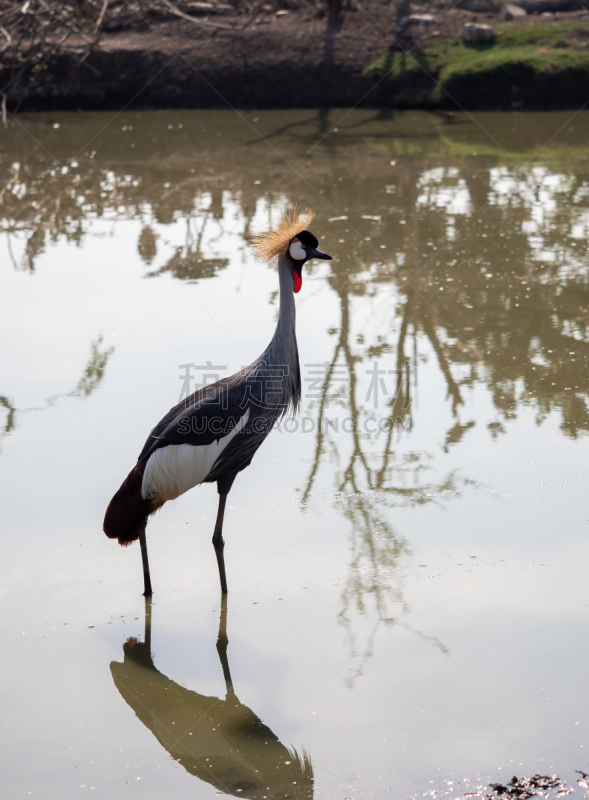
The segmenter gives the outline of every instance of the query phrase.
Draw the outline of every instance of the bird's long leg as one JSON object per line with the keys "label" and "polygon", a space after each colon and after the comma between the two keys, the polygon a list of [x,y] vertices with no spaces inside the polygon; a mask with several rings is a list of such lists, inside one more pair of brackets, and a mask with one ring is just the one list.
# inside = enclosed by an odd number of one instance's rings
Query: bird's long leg
{"label": "bird's long leg", "polygon": [[233,686],[229,666],[227,652],[228,643],[227,630],[227,596],[222,594],[221,603],[221,611],[218,637],[216,647],[220,660],[226,685],[226,694],[230,695],[234,694]]}
{"label": "bird's long leg", "polygon": [[144,634],[144,641],[149,654],[151,655],[151,619],[152,603],[151,596],[147,595],[145,599],[145,611]]}
{"label": "bird's long leg", "polygon": [[152,590],[148,558],[145,527],[144,526],[139,535],[143,567],[144,579],[144,596],[149,598],[152,594]]}
{"label": "bird's long leg", "polygon": [[232,473],[223,476],[217,480],[217,487],[219,495],[219,502],[218,513],[212,541],[214,546],[218,565],[221,584],[221,589],[223,594],[227,594],[227,587],[224,557],[223,553],[225,544],[222,533],[225,508],[227,496],[234,482],[237,473]]}
{"label": "bird's long leg", "polygon": [[227,493],[219,494],[219,502],[218,513],[212,541],[214,547],[218,565],[221,585],[221,590],[223,594],[227,594],[227,587],[225,566],[223,553],[225,544],[222,533],[225,507],[227,497]]}

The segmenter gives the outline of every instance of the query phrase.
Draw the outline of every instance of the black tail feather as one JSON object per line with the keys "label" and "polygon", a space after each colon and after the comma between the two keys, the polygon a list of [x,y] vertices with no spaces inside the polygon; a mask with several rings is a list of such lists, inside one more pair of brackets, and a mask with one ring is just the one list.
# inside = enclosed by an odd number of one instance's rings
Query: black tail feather
{"label": "black tail feather", "polygon": [[126,546],[137,539],[146,526],[148,516],[156,510],[158,506],[150,499],[142,499],[141,491],[144,467],[143,463],[138,462],[129,474],[110,502],[105,515],[103,530],[109,538],[118,539],[119,544]]}

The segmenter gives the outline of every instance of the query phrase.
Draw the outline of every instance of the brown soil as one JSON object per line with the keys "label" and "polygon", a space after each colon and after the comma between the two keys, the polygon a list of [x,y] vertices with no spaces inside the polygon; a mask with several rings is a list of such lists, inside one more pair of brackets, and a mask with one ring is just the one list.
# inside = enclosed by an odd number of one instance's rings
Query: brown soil
{"label": "brown soil", "polygon": [[[244,29],[247,17],[226,15],[199,19],[225,27],[213,28],[176,18],[130,30],[105,33],[97,50],[82,64],[77,63],[75,47],[51,64],[37,84],[32,84],[25,97],[9,96],[9,105],[19,104],[21,109],[220,108],[265,108],[378,106],[382,103],[372,81],[362,77],[363,69],[388,51],[395,42],[396,11],[393,5],[366,3],[342,14],[341,27],[334,36],[328,36],[326,20],[312,10],[262,14]],[[421,8],[414,2],[411,13],[433,13],[437,23],[426,31],[418,25],[411,26],[411,38],[400,44],[417,48],[430,38],[452,38],[459,33],[464,22],[499,23],[497,14],[481,14],[459,9],[436,8],[430,3]],[[572,20],[586,17],[582,11],[556,14],[555,20]],[[540,20],[533,13],[519,24]],[[405,105],[420,105],[409,97]]]}

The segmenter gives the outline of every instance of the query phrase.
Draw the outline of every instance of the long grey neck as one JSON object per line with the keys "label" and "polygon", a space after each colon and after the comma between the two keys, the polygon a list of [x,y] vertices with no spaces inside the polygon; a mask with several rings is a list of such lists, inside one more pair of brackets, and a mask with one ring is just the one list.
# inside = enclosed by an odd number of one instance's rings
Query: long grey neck
{"label": "long grey neck", "polygon": [[262,357],[264,363],[285,368],[285,378],[283,385],[287,396],[282,399],[294,409],[298,406],[301,387],[299,361],[295,327],[296,319],[296,313],[293,289],[293,273],[292,266],[287,257],[278,263],[280,295],[280,305],[279,316],[274,335],[268,347]]}
{"label": "long grey neck", "polygon": [[274,336],[274,340],[288,341],[290,339],[294,340],[296,347],[296,310],[293,289],[293,273],[291,264],[285,258],[279,262],[278,267],[279,279],[280,299],[279,318]]}
{"label": "long grey neck", "polygon": [[272,363],[292,367],[296,365],[298,371],[298,355],[295,326],[296,320],[296,313],[293,289],[292,267],[285,257],[278,265],[280,296],[280,303],[279,316],[274,335],[266,352]]}

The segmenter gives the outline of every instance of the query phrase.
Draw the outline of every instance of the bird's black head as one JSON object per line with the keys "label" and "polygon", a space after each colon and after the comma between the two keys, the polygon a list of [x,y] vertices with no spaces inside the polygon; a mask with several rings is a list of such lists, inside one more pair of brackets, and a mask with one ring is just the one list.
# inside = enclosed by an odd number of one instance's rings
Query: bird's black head
{"label": "bird's black head", "polygon": [[288,253],[293,266],[293,290],[295,293],[299,292],[302,286],[302,267],[305,262],[313,258],[317,258],[327,260],[332,260],[331,256],[317,249],[318,239],[310,231],[305,229],[292,239],[290,243]]}

